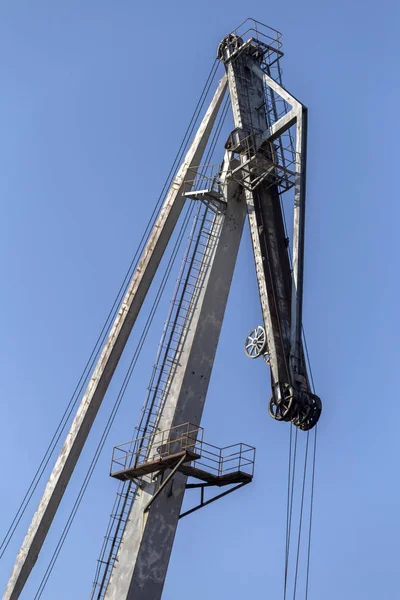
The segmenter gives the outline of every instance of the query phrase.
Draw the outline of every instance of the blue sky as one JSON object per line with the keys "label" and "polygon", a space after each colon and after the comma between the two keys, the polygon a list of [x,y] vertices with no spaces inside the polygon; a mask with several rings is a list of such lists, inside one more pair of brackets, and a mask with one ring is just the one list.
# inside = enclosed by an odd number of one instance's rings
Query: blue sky
{"label": "blue sky", "polygon": [[[317,391],[325,404],[319,428],[311,574],[309,600],[400,598],[398,587],[399,488],[397,477],[400,448],[397,423],[399,346],[398,341],[398,225],[400,214],[396,178],[398,124],[394,115],[398,94],[398,47],[399,5],[393,2],[323,3],[314,1],[276,3],[225,1],[136,3],[125,1],[3,2],[0,8],[1,93],[0,98],[0,195],[2,199],[0,259],[3,287],[0,302],[3,341],[0,374],[2,404],[0,530],[5,532],[65,407],[145,227],[209,71],[220,39],[249,15],[283,32],[285,85],[309,107],[308,199],[304,319]],[[263,361],[248,361],[243,352],[244,336],[261,318],[248,236],[245,231],[203,421],[208,440],[218,446],[242,440],[257,447],[256,477],[251,486],[181,521],[163,598],[169,600],[185,597],[195,581],[192,598],[282,597],[288,427],[268,418],[269,378]],[[49,599],[87,598],[116,488],[108,473],[112,446],[128,439],[139,415],[168,302],[167,293],[83,504],[42,598]],[[118,381],[112,385],[41,557],[22,598],[32,600],[118,390]],[[0,565],[1,585],[5,585],[16,553],[39,497],[37,496]],[[120,378],[129,360],[134,337],[121,364]]]}

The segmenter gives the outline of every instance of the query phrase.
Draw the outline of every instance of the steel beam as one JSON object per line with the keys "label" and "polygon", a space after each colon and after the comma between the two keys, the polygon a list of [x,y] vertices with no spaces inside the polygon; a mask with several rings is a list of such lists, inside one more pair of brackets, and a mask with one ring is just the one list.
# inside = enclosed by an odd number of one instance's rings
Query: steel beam
{"label": "steel beam", "polygon": [[199,165],[226,90],[227,83],[225,75],[221,80],[209,107],[181,166],[173,181],[124,298],[70,429],[50,477],[41,500],[19,552],[4,595],[2,600],[17,600],[35,563],[79,457],[136,319],[185,202],[184,194],[190,186],[185,181],[189,168],[192,172]]}
{"label": "steel beam", "polygon": [[272,142],[278,138],[295,124],[297,119],[297,112],[292,109],[277,121],[270,126],[262,141],[267,141]]}
{"label": "steel beam", "polygon": [[305,384],[306,375],[303,363],[302,334],[302,311],[303,295],[304,261],[305,218],[306,196],[306,170],[307,148],[307,121],[308,111],[304,105],[257,66],[253,66],[253,70],[264,80],[267,85],[283,98],[286,102],[292,106],[292,110],[285,116],[276,123],[277,131],[284,130],[289,122],[296,123],[296,166],[293,223],[292,267],[291,316],[290,351],[290,367],[292,374],[293,383]]}
{"label": "steel beam", "polygon": [[[250,229],[263,319],[266,331],[269,360],[271,371],[271,381],[273,390],[278,383],[290,384],[289,368],[287,359],[290,347],[290,270],[287,253],[284,243],[285,238],[277,188],[266,179],[253,191],[246,186],[245,191]],[[233,111],[235,128],[241,128],[243,137],[250,139],[249,149],[241,151],[241,163],[246,166],[255,157],[259,145],[270,136],[277,137],[280,128],[287,129],[295,116],[291,114],[269,129],[264,108],[265,97],[263,77],[264,73],[255,62],[254,58],[241,48],[240,54],[225,63]],[[279,386],[275,392],[279,394]]]}
{"label": "steel beam", "polygon": [[[160,416],[159,429],[164,430],[186,422],[199,426],[202,414],[237,256],[246,213],[246,205],[238,190],[237,184],[231,181],[226,185],[225,197],[227,202],[226,213],[216,218],[224,220],[219,237],[205,281],[204,286],[200,292],[187,335],[184,341],[177,368]],[[105,596],[105,600],[159,600],[161,596],[186,486],[187,477],[178,471],[157,496],[146,513],[146,508],[154,495],[147,486],[137,490]]]}
{"label": "steel beam", "polygon": [[[227,62],[227,73],[235,123],[236,127],[244,128],[245,132],[249,130],[248,123],[255,124],[250,130],[258,145],[266,141],[272,142],[295,124],[296,131],[295,189],[294,200],[292,257],[292,273],[288,275],[287,257],[283,256],[281,245],[274,240],[281,225],[267,218],[263,224],[264,229],[269,224],[267,236],[269,246],[269,256],[267,261],[271,264],[272,277],[266,271],[266,257],[261,249],[260,223],[256,215],[268,208],[270,191],[264,190],[262,182],[255,193],[246,189],[250,226],[262,309],[267,336],[270,359],[272,385],[278,381],[290,383],[297,388],[307,385],[307,377],[303,360],[302,337],[302,309],[304,265],[305,207],[307,119],[307,110],[305,106],[267,74],[259,66],[245,51],[239,56]],[[264,112],[259,110],[261,103],[257,106],[257,99],[263,92],[264,83],[269,87],[291,106],[291,110],[268,128]],[[258,211],[255,206],[256,196],[261,194],[264,198],[260,201]],[[248,156],[241,154],[242,163],[246,163]],[[291,279],[291,290],[285,289]],[[264,120],[260,126],[260,119]]]}

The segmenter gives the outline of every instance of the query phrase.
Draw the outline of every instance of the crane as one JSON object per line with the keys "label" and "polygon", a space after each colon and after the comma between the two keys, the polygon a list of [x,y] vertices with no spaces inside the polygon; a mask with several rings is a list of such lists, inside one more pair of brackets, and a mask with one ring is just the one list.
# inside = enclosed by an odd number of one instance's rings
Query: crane
{"label": "crane", "polygon": [[[274,420],[292,423],[300,431],[310,431],[317,423],[321,413],[321,399],[312,391],[302,339],[302,317],[306,184],[307,108],[283,87],[280,61],[283,55],[280,33],[250,18],[221,40],[216,56],[225,71],[184,158],[171,183],[103,347],[79,407],[17,557],[3,600],[16,600],[20,595],[35,563],[150,286],[184,210],[189,204],[194,214],[191,234],[157,355],[149,389],[135,439],[114,448],[110,475],[124,486],[113,529],[104,548],[92,594],[94,600],[157,600],[161,597],[179,519],[252,481],[254,470],[254,448],[241,443],[221,449],[205,441],[201,420],[244,225],[248,218],[263,321],[246,336],[245,351],[249,359],[261,358],[270,372],[271,392],[267,410]],[[202,162],[224,102],[231,106],[234,126],[227,140],[218,166]],[[284,192],[294,190],[292,241],[289,245],[281,201]],[[189,511],[182,512],[183,499],[187,489],[199,489],[201,502]],[[204,501],[204,490],[216,489],[214,498]]]}

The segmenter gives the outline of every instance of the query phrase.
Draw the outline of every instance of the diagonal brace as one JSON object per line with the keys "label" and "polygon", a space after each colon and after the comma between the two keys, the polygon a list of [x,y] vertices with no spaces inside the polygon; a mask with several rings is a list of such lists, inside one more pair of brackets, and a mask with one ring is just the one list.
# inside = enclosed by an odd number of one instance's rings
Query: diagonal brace
{"label": "diagonal brace", "polygon": [[160,486],[154,495],[150,500],[145,507],[143,512],[146,513],[150,508],[150,507],[156,498],[179,469],[179,468],[187,459],[187,454],[185,453],[178,462],[164,481]]}
{"label": "diagonal brace", "polygon": [[201,488],[201,499],[200,504],[189,510],[179,515],[179,519],[180,519],[198,510],[203,507],[208,505],[217,500],[227,495],[248,484],[252,481],[250,479],[249,481],[245,481],[214,497],[204,502],[204,488],[209,486],[206,484],[198,486]]}

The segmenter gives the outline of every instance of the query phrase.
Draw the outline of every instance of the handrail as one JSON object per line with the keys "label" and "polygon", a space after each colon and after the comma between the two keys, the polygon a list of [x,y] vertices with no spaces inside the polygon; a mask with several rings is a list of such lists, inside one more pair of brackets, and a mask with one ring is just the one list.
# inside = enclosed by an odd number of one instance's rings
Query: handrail
{"label": "handrail", "polygon": [[203,441],[203,429],[190,423],[185,423],[166,430],[156,432],[150,435],[126,442],[113,448],[111,467],[111,474],[142,465],[156,460],[161,461],[169,456],[190,451],[196,456],[191,462],[195,468],[202,467],[214,473],[219,477],[225,474],[245,469],[252,477],[254,470],[255,448],[243,443],[232,444],[221,448]]}

